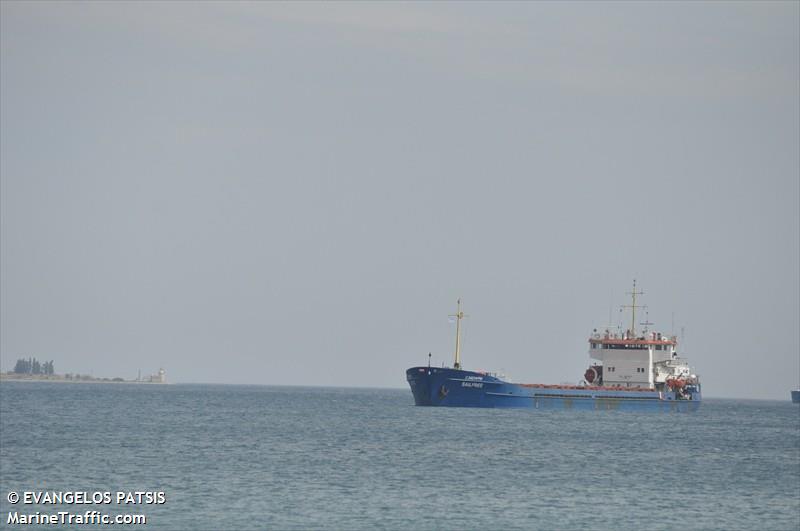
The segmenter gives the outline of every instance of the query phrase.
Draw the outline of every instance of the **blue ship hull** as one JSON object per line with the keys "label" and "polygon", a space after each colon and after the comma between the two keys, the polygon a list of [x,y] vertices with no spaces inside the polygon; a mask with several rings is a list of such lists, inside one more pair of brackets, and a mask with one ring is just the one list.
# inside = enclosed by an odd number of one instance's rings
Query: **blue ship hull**
{"label": "blue ship hull", "polygon": [[663,391],[607,387],[585,387],[510,383],[488,374],[449,368],[425,367],[412,367],[405,372],[417,406],[505,408],[612,410],[649,411],[697,411],[701,402],[700,385],[688,387],[682,394],[672,391]]}
{"label": "blue ship hull", "polygon": [[792,402],[795,403],[800,403],[800,390],[792,390],[791,393]]}

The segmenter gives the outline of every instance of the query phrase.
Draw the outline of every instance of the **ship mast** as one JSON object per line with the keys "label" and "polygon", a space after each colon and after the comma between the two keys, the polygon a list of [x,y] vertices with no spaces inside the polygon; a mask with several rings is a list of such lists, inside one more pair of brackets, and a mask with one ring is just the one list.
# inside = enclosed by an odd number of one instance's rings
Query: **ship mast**
{"label": "ship mast", "polygon": [[636,292],[636,281],[634,278],[633,283],[633,291],[628,293],[628,294],[632,296],[632,305],[624,305],[620,308],[629,308],[632,310],[631,323],[630,333],[631,337],[636,338],[635,327],[635,317],[637,308],[646,308],[646,306],[636,306],[636,296],[645,294],[641,291]]}
{"label": "ship mast", "polygon": [[461,309],[461,301],[460,297],[457,301],[457,313],[454,315],[450,315],[450,317],[455,317],[457,325],[456,341],[455,354],[454,369],[460,369],[461,365],[460,360],[460,350],[461,346],[460,337],[460,323],[461,319],[465,316]]}

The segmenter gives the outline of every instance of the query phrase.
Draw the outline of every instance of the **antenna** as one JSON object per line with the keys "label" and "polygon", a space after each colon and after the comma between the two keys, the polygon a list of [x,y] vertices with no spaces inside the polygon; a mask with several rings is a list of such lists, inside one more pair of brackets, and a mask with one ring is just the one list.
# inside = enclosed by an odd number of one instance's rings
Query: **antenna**
{"label": "antenna", "polygon": [[632,309],[632,313],[631,328],[630,333],[632,337],[636,337],[635,328],[635,322],[636,308],[640,308],[644,309],[647,306],[636,306],[636,296],[645,294],[641,291],[636,292],[636,281],[634,278],[633,283],[633,291],[627,293],[632,296],[632,305],[625,305],[621,306],[621,309],[628,308]]}
{"label": "antenna", "polygon": [[460,324],[461,320],[466,316],[461,309],[461,300],[460,297],[457,301],[457,313],[448,317],[455,317],[457,326],[455,354],[454,369],[461,369],[460,356],[461,345],[460,332]]}
{"label": "antenna", "polygon": [[683,326],[681,326],[681,341],[680,341],[683,346],[683,350],[685,351],[685,327]]}
{"label": "antenna", "polygon": [[638,323],[644,327],[643,332],[645,335],[648,331],[648,326],[650,326],[654,324],[654,323],[649,321],[649,312],[646,311],[646,317],[644,322],[642,322]]}

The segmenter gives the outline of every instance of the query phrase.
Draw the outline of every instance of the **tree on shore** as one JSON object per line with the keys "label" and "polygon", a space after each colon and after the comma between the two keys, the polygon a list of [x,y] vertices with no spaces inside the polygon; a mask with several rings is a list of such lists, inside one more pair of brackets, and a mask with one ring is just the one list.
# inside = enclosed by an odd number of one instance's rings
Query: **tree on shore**
{"label": "tree on shore", "polygon": [[13,372],[16,374],[54,375],[54,370],[53,361],[45,362],[40,362],[35,358],[27,358],[29,359],[19,358],[16,363]]}
{"label": "tree on shore", "polygon": [[26,374],[30,373],[30,367],[28,361],[24,359],[18,359],[14,369],[14,373],[19,374]]}

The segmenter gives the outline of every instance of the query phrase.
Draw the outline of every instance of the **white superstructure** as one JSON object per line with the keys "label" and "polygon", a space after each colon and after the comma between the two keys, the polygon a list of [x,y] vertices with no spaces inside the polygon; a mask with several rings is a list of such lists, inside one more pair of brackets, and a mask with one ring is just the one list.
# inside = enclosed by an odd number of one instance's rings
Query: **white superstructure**
{"label": "white superstructure", "polygon": [[613,333],[607,330],[601,333],[595,330],[589,340],[589,357],[599,363],[594,364],[585,372],[585,382],[589,385],[599,385],[611,387],[637,387],[662,390],[666,388],[677,389],[691,383],[697,383],[697,376],[692,373],[687,361],[677,356],[677,337],[650,331],[637,334],[635,327],[635,310],[642,307],[636,305],[636,296],[643,293],[636,291],[636,284],[634,280],[633,298],[632,304],[624,307],[632,310],[631,328],[624,333]]}

